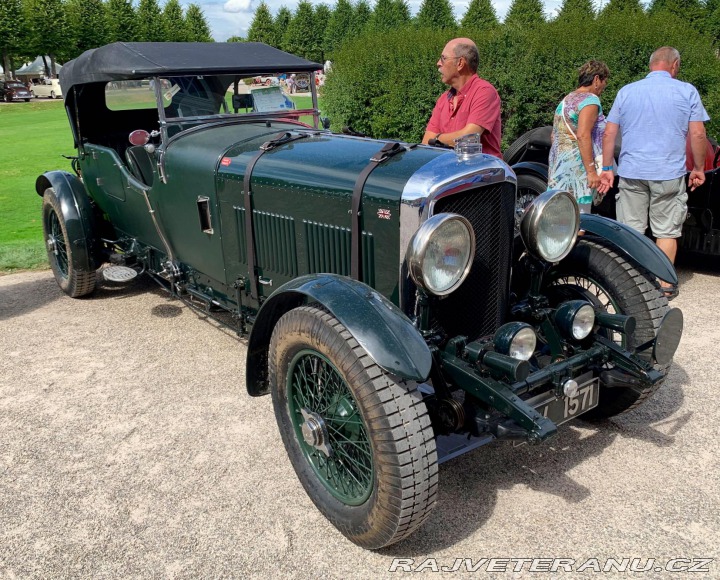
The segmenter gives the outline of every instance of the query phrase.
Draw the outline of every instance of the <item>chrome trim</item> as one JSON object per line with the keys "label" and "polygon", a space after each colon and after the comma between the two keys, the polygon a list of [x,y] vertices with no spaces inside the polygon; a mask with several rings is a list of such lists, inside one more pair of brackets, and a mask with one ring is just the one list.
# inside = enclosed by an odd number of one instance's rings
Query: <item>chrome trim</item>
{"label": "chrome trim", "polygon": [[478,155],[466,160],[459,160],[453,151],[448,152],[435,158],[417,170],[406,183],[401,196],[400,205],[400,224],[399,303],[401,309],[408,315],[414,304],[406,304],[406,293],[408,284],[412,284],[408,272],[406,260],[407,251],[415,233],[423,222],[433,215],[432,211],[436,202],[444,197],[475,186],[487,185],[509,181],[517,183],[516,177],[511,168],[500,159],[489,155]]}

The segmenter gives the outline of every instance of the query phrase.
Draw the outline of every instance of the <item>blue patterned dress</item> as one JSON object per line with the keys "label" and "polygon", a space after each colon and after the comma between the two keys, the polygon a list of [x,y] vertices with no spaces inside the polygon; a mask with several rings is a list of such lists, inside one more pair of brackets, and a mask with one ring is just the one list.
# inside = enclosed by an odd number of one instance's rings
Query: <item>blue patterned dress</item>
{"label": "blue patterned dress", "polygon": [[[561,101],[556,108],[553,125],[552,144],[549,157],[549,172],[548,189],[564,189],[574,194],[577,201],[581,206],[581,211],[589,212],[593,199],[593,191],[588,187],[586,170],[577,144],[563,119],[563,102]],[[598,117],[591,133],[594,157],[602,153],[602,140],[606,124],[599,98],[592,93],[580,92],[572,92],[565,97],[564,115],[573,132],[577,133],[578,118],[581,110],[588,105],[597,105],[599,109]]]}

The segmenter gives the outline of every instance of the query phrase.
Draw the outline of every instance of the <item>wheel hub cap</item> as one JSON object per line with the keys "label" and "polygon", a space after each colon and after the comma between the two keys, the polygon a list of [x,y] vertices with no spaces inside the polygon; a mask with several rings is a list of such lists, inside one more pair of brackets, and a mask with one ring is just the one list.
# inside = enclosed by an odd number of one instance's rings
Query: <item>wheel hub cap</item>
{"label": "wheel hub cap", "polygon": [[50,235],[47,240],[47,244],[48,248],[53,254],[58,255],[57,242],[54,236]]}
{"label": "wheel hub cap", "polygon": [[320,415],[303,408],[301,411],[304,421],[301,427],[301,431],[304,441],[309,445],[321,451],[329,458],[333,451],[328,443],[328,437],[327,428],[323,419]]}

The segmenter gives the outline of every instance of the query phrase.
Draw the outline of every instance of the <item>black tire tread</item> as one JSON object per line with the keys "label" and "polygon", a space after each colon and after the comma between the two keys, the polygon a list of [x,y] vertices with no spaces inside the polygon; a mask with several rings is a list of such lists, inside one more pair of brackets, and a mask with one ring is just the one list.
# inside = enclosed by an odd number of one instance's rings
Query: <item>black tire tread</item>
{"label": "black tire tread", "polygon": [[[325,340],[332,352],[345,352],[344,356],[335,362],[349,384],[354,382],[353,394],[362,411],[373,450],[376,473],[376,488],[370,500],[376,498],[377,509],[373,509],[372,522],[358,529],[344,523],[302,482],[311,499],[325,516],[349,539],[365,548],[378,549],[406,538],[427,519],[437,499],[438,479],[437,456],[433,429],[421,394],[414,383],[402,383],[380,369],[345,327],[332,314],[313,306],[306,306],[292,310],[281,318],[273,332],[270,345],[269,372],[271,380],[278,375],[276,352],[283,338],[296,333],[308,333],[318,344]],[[307,325],[309,320],[316,322],[309,330]],[[289,454],[288,442],[283,438]],[[276,385],[272,384],[275,398]]]}

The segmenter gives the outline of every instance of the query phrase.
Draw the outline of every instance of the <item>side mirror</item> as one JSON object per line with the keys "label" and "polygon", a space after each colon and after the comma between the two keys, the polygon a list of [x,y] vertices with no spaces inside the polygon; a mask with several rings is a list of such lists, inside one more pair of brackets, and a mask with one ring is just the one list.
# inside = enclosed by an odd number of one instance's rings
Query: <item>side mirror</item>
{"label": "side mirror", "polygon": [[144,130],[140,129],[134,131],[130,133],[129,137],[129,141],[132,145],[137,146],[142,146],[147,144],[150,139],[150,133]]}

